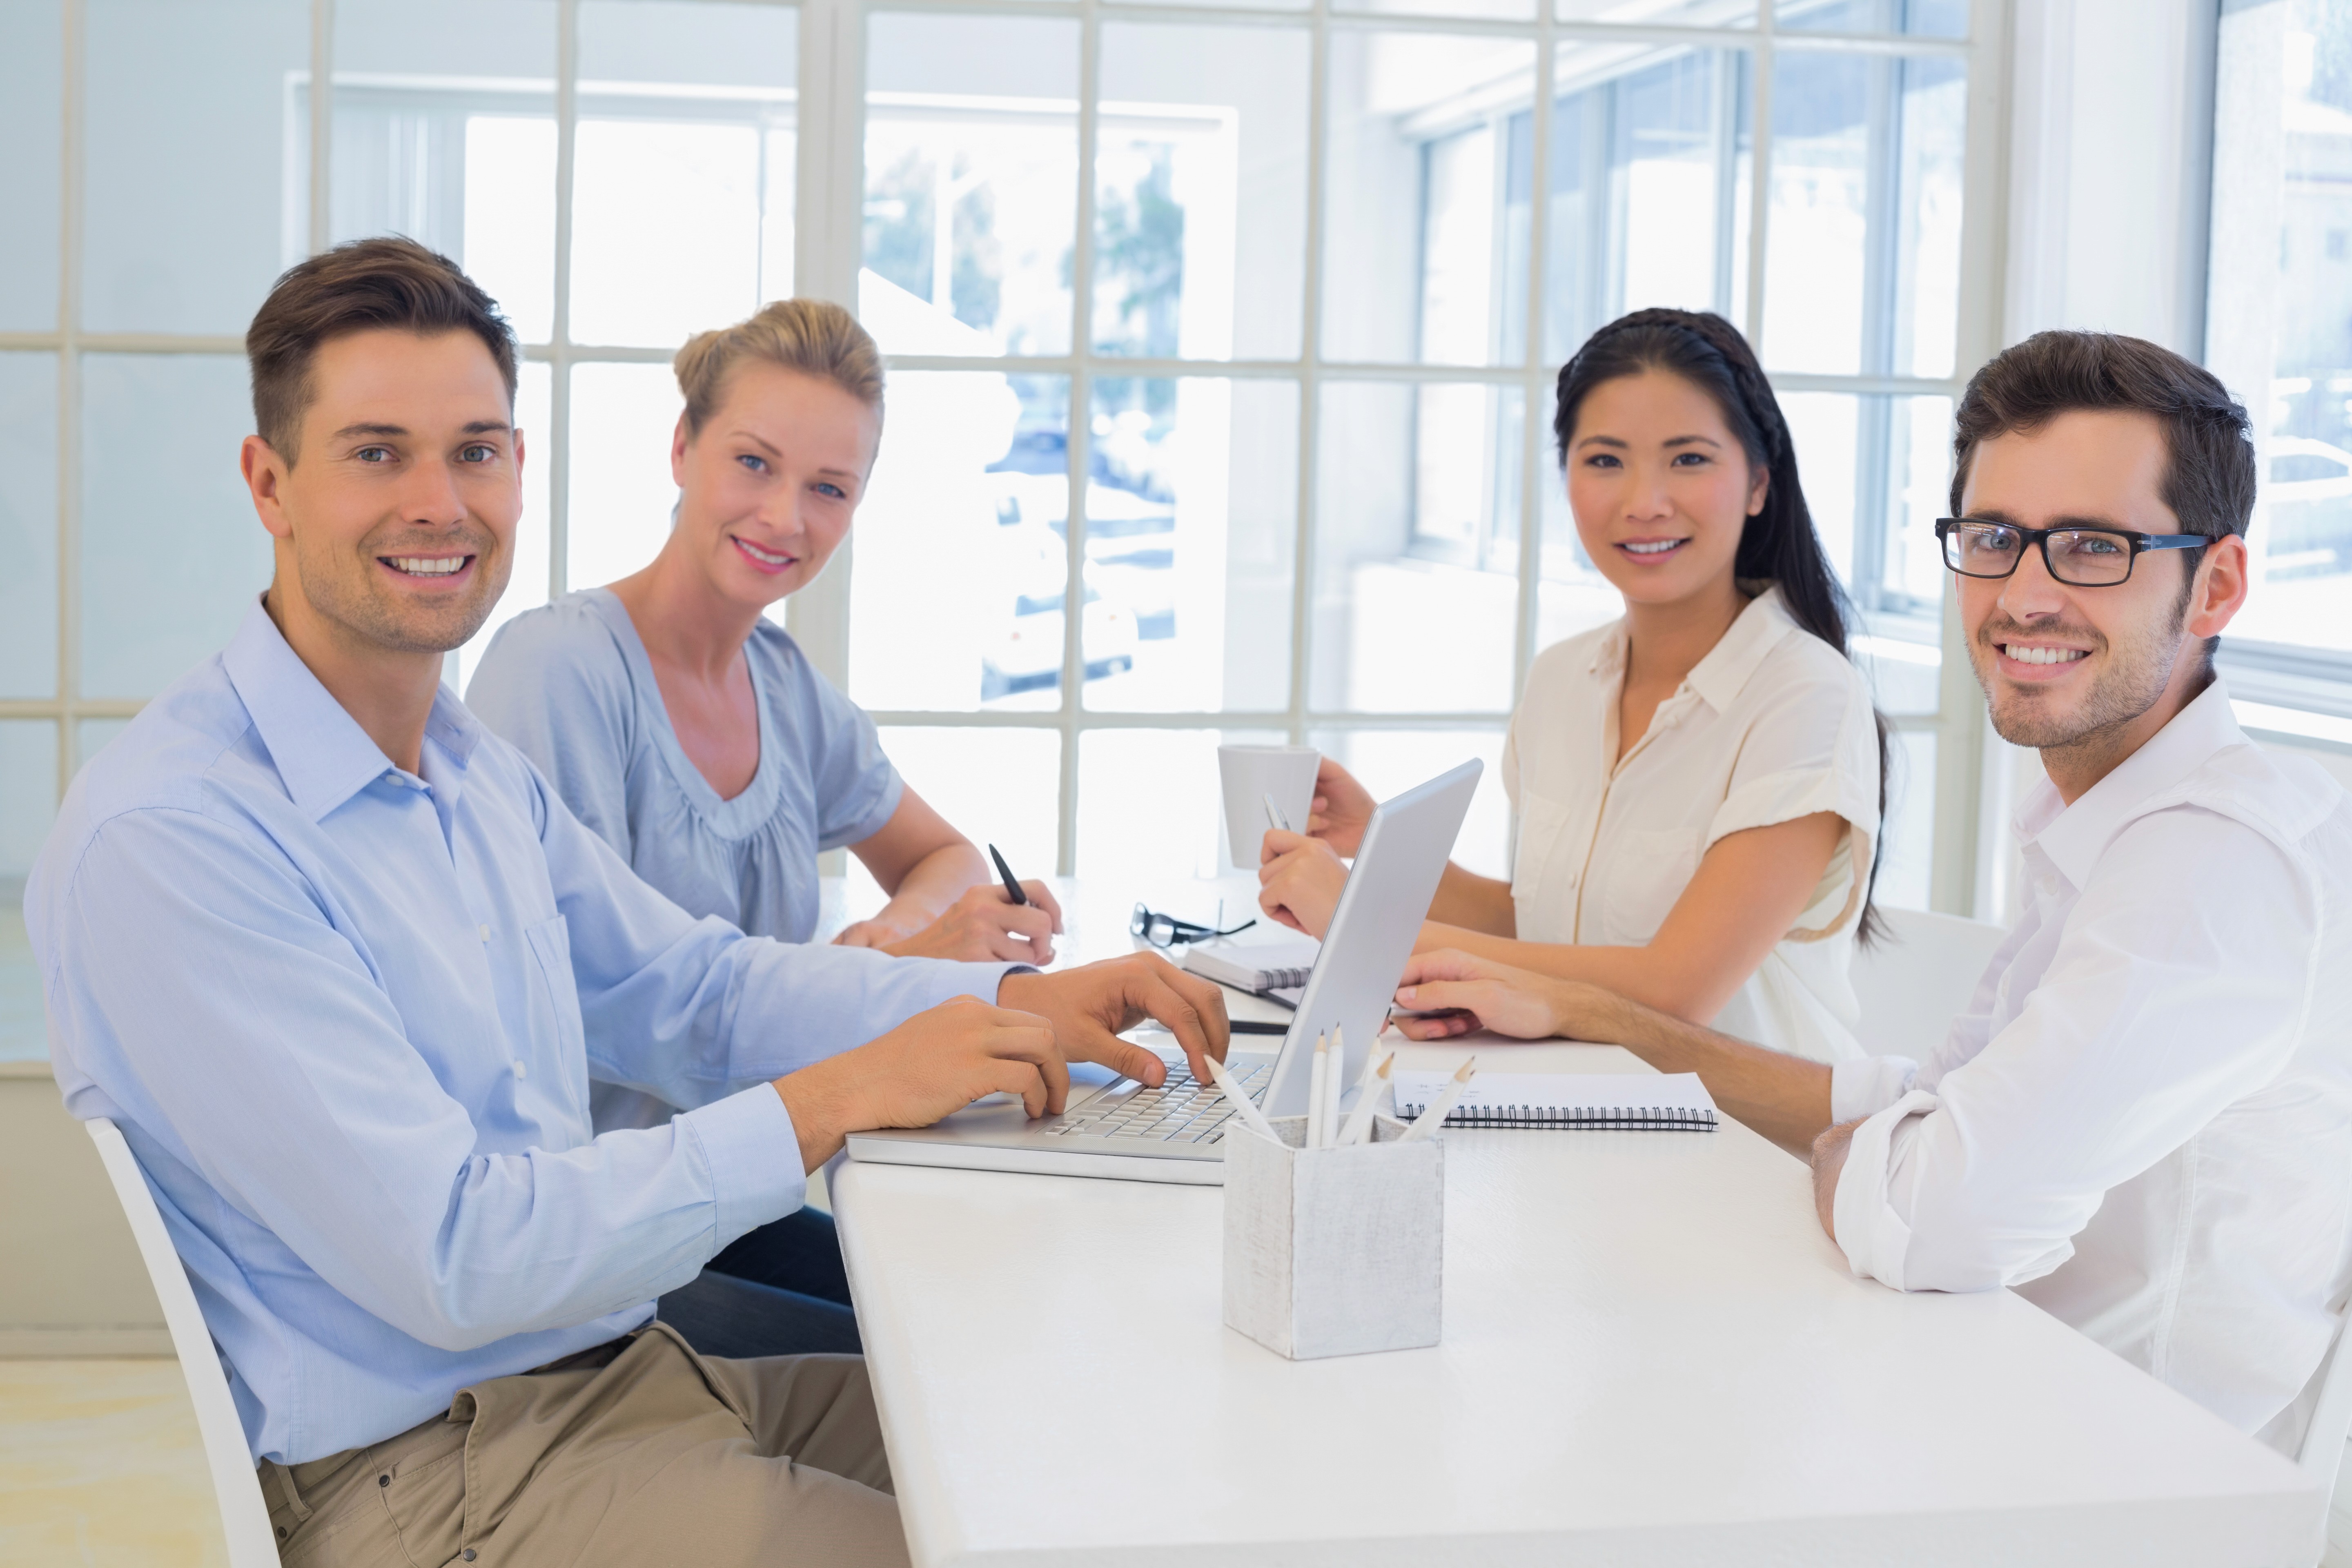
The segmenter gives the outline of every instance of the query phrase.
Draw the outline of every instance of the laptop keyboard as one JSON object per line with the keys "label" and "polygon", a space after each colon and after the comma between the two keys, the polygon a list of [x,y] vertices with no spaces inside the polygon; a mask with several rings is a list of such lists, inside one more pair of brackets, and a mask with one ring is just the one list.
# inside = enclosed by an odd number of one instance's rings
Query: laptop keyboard
{"label": "laptop keyboard", "polygon": [[[1220,1141],[1234,1109],[1213,1084],[1196,1083],[1184,1062],[1171,1063],[1166,1082],[1157,1089],[1129,1080],[1066,1115],[1051,1131],[1057,1136],[1080,1135],[1149,1142],[1213,1145]],[[1272,1063],[1229,1064],[1229,1075],[1254,1101],[1262,1098]]]}

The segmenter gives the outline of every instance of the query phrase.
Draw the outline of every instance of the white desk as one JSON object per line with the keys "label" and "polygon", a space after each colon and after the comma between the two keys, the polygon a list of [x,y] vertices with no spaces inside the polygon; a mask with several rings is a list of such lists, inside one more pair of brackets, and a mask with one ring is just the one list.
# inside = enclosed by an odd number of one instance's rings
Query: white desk
{"label": "white desk", "polygon": [[[1428,1350],[1293,1364],[1221,1326],[1221,1194],[1218,1189],[857,1164],[838,1168],[833,1191],[911,1548],[919,1564],[1747,1563],[2282,1564],[2316,1560],[2324,1503],[2300,1470],[2012,1295],[1906,1296],[1852,1278],[1814,1220],[1804,1167],[1735,1122],[1716,1134],[1450,1132],[1444,1343]],[[1487,1046],[1531,1070],[1640,1070],[1615,1047]],[[1451,1046],[1412,1051],[1427,1066],[1459,1058]]]}

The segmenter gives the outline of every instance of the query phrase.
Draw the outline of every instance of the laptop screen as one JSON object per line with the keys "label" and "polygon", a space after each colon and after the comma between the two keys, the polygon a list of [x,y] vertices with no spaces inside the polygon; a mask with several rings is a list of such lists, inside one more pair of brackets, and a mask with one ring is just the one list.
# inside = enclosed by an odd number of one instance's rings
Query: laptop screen
{"label": "laptop screen", "polygon": [[1315,1038],[1338,1030],[1346,1046],[1345,1081],[1354,1083],[1386,1018],[1398,978],[1410,957],[1484,766],[1475,759],[1381,805],[1374,812],[1281,1049],[1264,1108],[1270,1116],[1305,1113]]}

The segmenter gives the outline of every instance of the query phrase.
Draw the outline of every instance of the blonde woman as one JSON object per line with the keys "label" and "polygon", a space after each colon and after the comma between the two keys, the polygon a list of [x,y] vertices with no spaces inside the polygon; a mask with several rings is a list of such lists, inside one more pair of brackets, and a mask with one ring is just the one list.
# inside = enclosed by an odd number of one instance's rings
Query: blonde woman
{"label": "blonde woman", "polygon": [[[789,300],[686,343],[674,361],[684,404],[668,457],[681,497],[663,550],[639,573],[514,617],[496,636],[466,694],[469,708],[532,759],[572,810],[646,880],[688,910],[786,942],[809,941],[819,919],[818,853],[845,845],[890,896],[883,909],[836,939],[902,955],[1048,962],[1061,915],[1049,889],[1028,882],[1028,906],[1011,903],[977,848],[902,782],[880,747],[873,721],[827,681],[763,610],[816,578],[846,534],[870,474],[883,423],[883,367],[874,342],[844,309],[820,300]],[[837,1246],[822,1214],[808,1210],[734,1243],[710,1268],[816,1298],[798,1316],[777,1302],[740,1301],[735,1319],[803,1325],[786,1350],[854,1348]],[[663,1307],[709,1353],[781,1353],[772,1336],[747,1342],[701,1310],[743,1295],[706,1276]],[[660,1125],[671,1108],[644,1093],[599,1082],[592,1100],[596,1131]]]}

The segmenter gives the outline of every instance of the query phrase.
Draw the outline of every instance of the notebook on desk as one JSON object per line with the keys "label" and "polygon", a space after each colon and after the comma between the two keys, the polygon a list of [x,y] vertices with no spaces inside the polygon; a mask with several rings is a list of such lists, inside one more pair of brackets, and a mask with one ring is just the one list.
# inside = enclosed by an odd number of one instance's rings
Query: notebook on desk
{"label": "notebook on desk", "polygon": [[[1591,1075],[1487,1073],[1482,1070],[1472,1079],[1442,1125],[1447,1128],[1487,1127],[1570,1130],[1716,1131],[1719,1113],[1696,1074]],[[1398,1117],[1408,1121],[1421,1113],[1452,1079],[1449,1072],[1399,1071],[1394,1077]]]}
{"label": "notebook on desk", "polygon": [[1253,931],[1248,938],[1196,943],[1186,950],[1181,967],[1213,982],[1297,1008],[1321,947],[1314,938],[1284,929],[1266,932]]}

